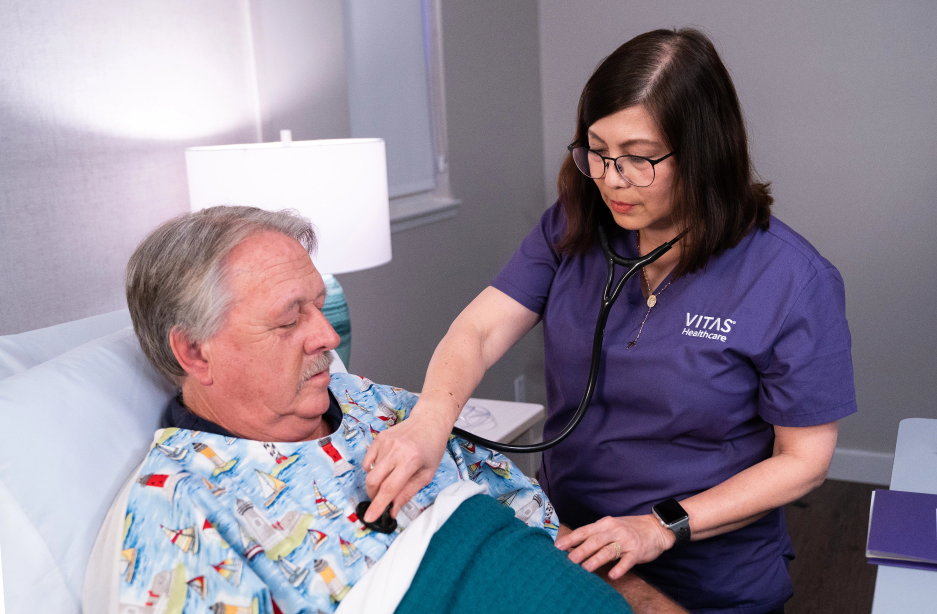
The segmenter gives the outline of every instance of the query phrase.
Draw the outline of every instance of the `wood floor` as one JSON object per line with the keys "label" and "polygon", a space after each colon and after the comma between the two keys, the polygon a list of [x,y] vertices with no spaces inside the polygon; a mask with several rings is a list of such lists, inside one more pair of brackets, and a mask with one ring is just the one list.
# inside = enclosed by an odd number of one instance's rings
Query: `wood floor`
{"label": "wood floor", "polygon": [[877,486],[832,480],[827,480],[823,485],[803,498],[785,507],[788,529],[794,544],[796,557],[790,568],[794,589],[794,596],[786,605],[785,614],[868,614],[871,610],[876,567],[866,563],[865,549],[871,493]]}

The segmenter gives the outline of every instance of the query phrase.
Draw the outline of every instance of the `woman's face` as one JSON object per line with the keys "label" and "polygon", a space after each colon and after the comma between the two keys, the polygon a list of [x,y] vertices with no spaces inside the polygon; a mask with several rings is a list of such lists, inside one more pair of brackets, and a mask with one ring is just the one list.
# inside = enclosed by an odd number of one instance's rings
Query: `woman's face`
{"label": "woman's face", "polygon": [[[606,205],[619,226],[631,230],[645,230],[666,233],[673,231],[676,225],[672,217],[673,204],[672,189],[675,166],[675,159],[671,157],[655,165],[656,175],[652,184],[646,187],[634,187],[622,178],[611,162],[602,178],[594,180]],[[633,155],[653,159],[657,159],[671,152],[659,133],[650,115],[642,105],[629,107],[600,119],[589,127],[587,135],[589,148],[605,157],[614,158],[624,155]]]}

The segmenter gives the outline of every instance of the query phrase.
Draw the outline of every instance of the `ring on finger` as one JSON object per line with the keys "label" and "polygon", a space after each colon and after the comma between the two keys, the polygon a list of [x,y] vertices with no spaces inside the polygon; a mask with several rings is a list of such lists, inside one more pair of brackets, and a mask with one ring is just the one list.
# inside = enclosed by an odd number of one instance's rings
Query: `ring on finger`
{"label": "ring on finger", "polygon": [[370,463],[370,470],[374,470],[375,466],[375,464],[374,463]]}
{"label": "ring on finger", "polygon": [[614,559],[617,559],[616,560],[621,558],[622,553],[620,545],[616,542],[611,542],[611,543],[607,545],[611,546],[614,550],[615,554]]}

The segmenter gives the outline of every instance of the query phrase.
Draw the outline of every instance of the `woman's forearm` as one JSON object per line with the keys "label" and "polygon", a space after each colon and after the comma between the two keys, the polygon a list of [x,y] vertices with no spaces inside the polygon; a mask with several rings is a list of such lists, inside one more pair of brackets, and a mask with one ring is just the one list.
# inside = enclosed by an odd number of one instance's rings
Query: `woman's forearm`
{"label": "woman's forearm", "polygon": [[425,402],[414,408],[416,412],[430,401],[436,411],[444,411],[451,424],[455,422],[462,408],[483,377],[487,367],[483,359],[483,350],[484,338],[470,322],[466,321],[461,316],[452,325],[445,336],[436,347],[427,369],[420,398]]}
{"label": "woman's forearm", "polygon": [[415,412],[426,411],[431,404],[435,411],[444,411],[447,418],[451,418],[450,424],[454,423],[465,403],[481,381],[488,368],[500,359],[503,354],[539,321],[539,316],[524,307],[500,291],[490,287],[484,290],[456,319],[435,350],[427,370],[421,395],[421,403],[414,408]]}
{"label": "woman's forearm", "polygon": [[718,485],[680,502],[689,515],[692,540],[704,539],[743,527],[762,517],[771,510],[782,506],[803,496],[821,484],[826,476],[836,441],[837,422],[817,426],[775,429],[777,442],[773,456],[743,471]]}
{"label": "woman's forearm", "polygon": [[[771,510],[796,499],[819,485],[825,477],[835,445],[837,424],[832,423],[811,427],[775,427],[775,455],[745,470],[716,486],[679,502],[689,516],[692,541],[706,539],[750,524]],[[639,516],[605,517],[557,539],[556,546],[570,552],[569,558],[591,572],[620,557],[609,572],[609,578],[618,579],[634,565],[653,560],[675,544],[676,538],[651,513]]]}

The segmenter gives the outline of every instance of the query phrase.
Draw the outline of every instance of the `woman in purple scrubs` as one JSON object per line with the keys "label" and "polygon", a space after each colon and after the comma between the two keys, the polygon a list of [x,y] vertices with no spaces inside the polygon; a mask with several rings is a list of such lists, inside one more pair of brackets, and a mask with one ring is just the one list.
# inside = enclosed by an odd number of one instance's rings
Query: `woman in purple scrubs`
{"label": "woman in purple scrubs", "polygon": [[595,228],[604,223],[613,249],[627,258],[642,255],[687,231],[674,248],[629,281],[609,316],[596,392],[583,422],[565,441],[545,453],[540,478],[565,528],[556,544],[589,571],[599,570],[614,586],[631,569],[693,612],[779,613],[793,592],[786,564],[794,557],[781,506],[804,495],[824,481],[837,439],[837,420],[857,411],[841,275],[804,239],[771,215],[772,196],[751,168],[741,110],[730,76],[710,41],[697,30],[651,31],[628,41],[602,62],[585,86],[579,104],[575,138],[558,177],[559,199],[543,216],[496,279],[460,315],[438,347],[429,366],[421,399],[408,421],[378,439],[365,462],[375,464],[367,482],[377,511],[393,501],[397,509],[432,477],[455,419],[486,370],[541,320],[544,326],[548,407],[544,438],[558,434],[576,409],[587,381],[592,338],[607,269]]}

